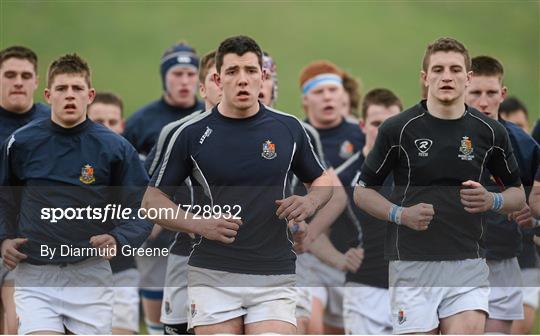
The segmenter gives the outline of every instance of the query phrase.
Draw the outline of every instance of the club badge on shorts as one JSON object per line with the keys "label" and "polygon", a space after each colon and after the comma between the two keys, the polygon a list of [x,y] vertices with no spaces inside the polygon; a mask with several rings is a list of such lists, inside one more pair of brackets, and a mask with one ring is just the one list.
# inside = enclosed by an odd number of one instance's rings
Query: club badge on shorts
{"label": "club badge on shorts", "polygon": [[398,321],[399,325],[403,324],[407,319],[406,320],[405,311],[402,309],[400,309],[398,315]]}
{"label": "club badge on shorts", "polygon": [[95,182],[94,172],[94,168],[91,165],[87,164],[83,166],[83,168],[81,170],[81,175],[79,178],[79,180],[85,184],[90,184],[94,182]]}
{"label": "club badge on shorts", "polygon": [[261,152],[262,157],[269,160],[273,159],[277,157],[276,149],[276,145],[269,140],[268,140],[264,142],[262,146],[262,154]]}
{"label": "club badge on shorts", "polygon": [[463,160],[471,161],[474,157],[475,156],[470,154],[472,154],[474,149],[473,150],[472,142],[469,137],[465,136],[463,136],[461,142],[461,146],[460,144],[459,151],[463,154],[459,154],[458,157]]}
{"label": "club badge on shorts", "polygon": [[193,301],[190,306],[191,317],[193,318],[196,314],[197,313],[196,306],[196,305]]}

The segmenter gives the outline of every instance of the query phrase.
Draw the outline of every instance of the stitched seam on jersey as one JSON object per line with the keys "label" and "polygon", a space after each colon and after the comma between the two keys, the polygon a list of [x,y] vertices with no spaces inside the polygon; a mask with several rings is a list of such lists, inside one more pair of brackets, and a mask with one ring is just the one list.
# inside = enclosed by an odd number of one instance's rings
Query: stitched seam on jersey
{"label": "stitched seam on jersey", "polygon": [[[204,184],[202,182],[201,184],[205,190],[205,194],[210,198],[212,208],[214,206],[212,193],[209,185],[203,173],[195,159],[191,156],[190,156],[195,166],[194,168],[194,172],[193,173],[196,180],[198,180],[196,175],[195,174],[196,171],[198,171],[203,180]],[[201,182],[200,180],[199,183]]]}
{"label": "stitched seam on jersey", "polygon": [[400,145],[395,145],[391,146],[389,150],[388,150],[384,160],[383,161],[379,167],[376,171],[375,173],[378,174],[380,170],[384,165],[390,153],[394,147],[400,147]]}
{"label": "stitched seam on jersey", "polygon": [[356,161],[360,156],[360,151],[357,152],[347,160],[343,162],[340,166],[335,169],[336,174],[338,174],[338,175],[346,169]]}
{"label": "stitched seam on jersey", "polygon": [[163,159],[163,162],[154,186],[157,187],[159,186],[167,165],[173,147],[177,139],[180,134],[186,127],[195,123],[211,115],[212,111],[209,111],[201,114],[197,117],[194,117],[194,119],[186,122],[176,131],[171,138],[167,147],[167,150]]}
{"label": "stitched seam on jersey", "polygon": [[[411,119],[405,123],[400,132],[400,135],[398,144],[399,148],[403,150],[405,154],[407,159],[408,169],[408,179],[407,183],[400,206],[403,206],[403,204],[406,198],[406,194],[411,180],[411,169],[410,162],[408,154],[405,149],[401,144],[403,134],[406,127],[414,120],[424,116],[426,114],[424,111],[423,113]],[[400,260],[399,245],[399,231],[400,225],[398,225],[396,231],[396,245],[397,259]],[[399,154],[401,152],[398,152],[398,156]]]}
{"label": "stitched seam on jersey", "polygon": [[318,154],[320,159],[323,164],[325,161],[322,143],[319,132],[312,126],[308,123],[302,122],[302,126],[304,126],[305,130],[310,132],[313,136],[318,149]]}
{"label": "stitched seam on jersey", "polygon": [[488,149],[485,154],[482,162],[481,167],[480,175],[478,179],[479,183],[482,179],[482,176],[484,171],[484,167],[485,161],[489,153],[489,152],[493,150],[493,147],[492,147]]}
{"label": "stitched seam on jersey", "polygon": [[188,119],[199,115],[205,111],[201,110],[200,111],[196,111],[189,115],[176,121],[170,123],[164,126],[161,131],[159,135],[158,140],[156,144],[156,150],[155,154],[154,159],[150,167],[148,172],[150,176],[151,176],[157,167],[160,158],[164,147],[166,138],[176,126],[180,125],[183,123],[188,121]]}
{"label": "stitched seam on jersey", "polygon": [[[311,140],[306,130],[303,126],[301,121],[297,118],[296,117],[291,115],[274,109],[267,106],[265,106],[268,110],[274,112],[274,113],[289,117],[293,119],[297,122],[298,122],[301,128],[306,136],[311,149],[311,151],[316,161],[319,165],[322,170],[326,170],[322,164],[319,160],[318,156],[316,154],[312,144],[311,145]],[[290,128],[289,131],[290,133]]]}
{"label": "stitched seam on jersey", "polygon": [[[286,192],[285,194],[286,185],[288,174],[289,173],[296,150],[296,142],[294,142],[290,162],[289,160],[289,165],[284,178],[282,195],[283,195],[282,199],[285,199]],[[294,250],[293,245],[294,247],[294,242],[292,241],[290,235],[289,237],[288,221],[289,220],[285,219],[286,225],[285,224],[286,234],[287,240],[290,242],[291,246],[291,250],[295,255],[296,257],[296,253]]]}
{"label": "stitched seam on jersey", "polygon": [[492,143],[491,147],[495,146],[495,133],[492,127],[487,123],[483,120],[476,116],[472,114],[468,114],[472,117],[480,121],[487,126],[490,130],[492,134]]}
{"label": "stitched seam on jersey", "polygon": [[509,168],[508,163],[506,159],[506,157],[505,150],[502,148],[497,146],[493,146],[493,148],[495,148],[501,150],[503,155],[503,158],[505,162],[508,172],[511,174],[511,172]]}

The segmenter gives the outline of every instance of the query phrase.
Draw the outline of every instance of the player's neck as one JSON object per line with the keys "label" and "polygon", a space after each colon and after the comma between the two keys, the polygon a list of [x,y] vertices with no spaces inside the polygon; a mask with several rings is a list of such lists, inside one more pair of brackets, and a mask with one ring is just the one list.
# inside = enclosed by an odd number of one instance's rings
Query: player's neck
{"label": "player's neck", "polygon": [[434,98],[431,100],[429,96],[426,103],[428,112],[433,116],[440,119],[448,119],[446,120],[458,119],[462,117],[465,111],[464,97],[461,97],[448,104],[443,103]]}
{"label": "player's neck", "polygon": [[178,108],[185,109],[189,108],[195,105],[196,101],[196,97],[194,96],[187,102],[183,104],[179,104],[173,101],[169,94],[164,94],[164,96],[163,96],[166,103],[170,106]]}
{"label": "player's neck", "polygon": [[6,111],[11,112],[9,113],[19,114],[21,115],[26,113],[30,111],[32,108],[34,104],[33,100],[32,100],[29,105],[21,109],[17,110],[11,110],[7,108],[1,103],[0,104],[0,108],[4,109]]}
{"label": "player's neck", "polygon": [[308,117],[309,122],[311,125],[317,129],[329,129],[334,128],[341,124],[344,118],[340,116],[340,117],[330,122],[321,122],[316,119],[317,118],[312,118]]}
{"label": "player's neck", "polygon": [[239,109],[235,107],[231,104],[228,104],[222,100],[218,107],[218,112],[224,116],[230,118],[237,119],[241,119],[248,118],[255,115],[259,110],[259,103],[254,104],[248,108],[244,109]]}
{"label": "player's neck", "polygon": [[51,118],[52,122],[61,127],[64,128],[68,129],[73,128],[79,125],[85,121],[86,119],[86,114],[80,119],[75,122],[71,123],[66,123],[56,116],[55,114],[51,112]]}

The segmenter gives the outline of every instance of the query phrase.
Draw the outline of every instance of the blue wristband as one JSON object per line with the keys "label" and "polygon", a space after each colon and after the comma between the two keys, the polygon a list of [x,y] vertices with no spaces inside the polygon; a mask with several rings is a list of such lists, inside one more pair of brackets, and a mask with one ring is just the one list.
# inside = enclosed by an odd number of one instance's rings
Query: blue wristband
{"label": "blue wristband", "polygon": [[500,211],[502,209],[504,202],[504,198],[501,193],[491,193],[491,194],[493,198],[493,202],[491,210],[495,211],[496,212]]}

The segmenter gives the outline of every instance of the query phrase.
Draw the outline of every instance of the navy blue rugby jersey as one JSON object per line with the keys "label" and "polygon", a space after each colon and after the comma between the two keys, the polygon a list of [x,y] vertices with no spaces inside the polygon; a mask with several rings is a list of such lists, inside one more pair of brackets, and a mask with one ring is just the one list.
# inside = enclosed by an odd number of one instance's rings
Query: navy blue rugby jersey
{"label": "navy blue rugby jersey", "polygon": [[[42,244],[60,251],[60,245],[71,245],[78,248],[88,248],[90,237],[101,234],[110,234],[117,240],[119,250],[124,245],[139,247],[150,232],[152,226],[150,222],[138,219],[136,215],[148,178],[135,150],[125,139],[106,128],[88,119],[73,128],[64,128],[47,119],[41,119],[33,122],[15,132],[3,145],[0,172],[0,181],[2,186],[20,186],[19,192],[14,195],[12,190],[3,189],[0,202],[0,239],[16,237],[25,237],[29,240],[22,248],[22,252],[28,255],[27,261],[33,263],[71,263],[83,260],[87,257],[71,255],[61,256],[57,252],[53,260],[41,254],[40,249]],[[100,209],[103,215],[108,203],[132,209],[132,218],[127,220],[110,220],[112,213],[109,213],[107,220],[90,218],[95,216],[93,209],[91,215],[84,211],[77,219],[62,218],[53,223],[51,213],[44,213],[42,209],[59,208],[65,209],[70,208],[78,209],[90,207]]]}
{"label": "navy blue rugby jersey", "polygon": [[274,202],[287,196],[287,181],[290,170],[303,182],[309,183],[322,175],[323,169],[315,154],[309,138],[299,120],[292,116],[261,105],[259,111],[251,117],[240,119],[229,118],[220,114],[216,107],[187,122],[175,132],[161,165],[152,176],[151,186],[157,187],[172,197],[185,179],[189,176],[194,186],[203,188],[206,196],[204,203],[224,207],[241,208],[239,215],[243,222],[233,243],[226,244],[201,238],[196,244],[191,254],[189,264],[193,266],[236,273],[253,274],[295,274],[295,256],[286,221],[278,218],[275,214],[277,206]]}
{"label": "navy blue rugby jersey", "polygon": [[470,107],[464,106],[465,111],[462,117],[454,120],[445,120],[434,117],[427,111],[426,102],[422,101],[408,110],[388,119],[381,125],[374,148],[367,157],[362,168],[361,183],[368,187],[377,187],[382,185],[386,177],[393,172],[395,187],[390,197],[390,201],[401,206],[409,207],[423,202],[434,205],[435,215],[427,231],[415,231],[403,225],[388,223],[384,254],[391,260],[410,260],[425,261],[458,260],[483,257],[485,253],[483,241],[487,229],[484,214],[471,214],[466,212],[461,203],[459,193],[463,182],[470,180],[481,182],[484,176],[490,173],[501,180],[502,184],[508,187],[521,185],[519,170],[507,132],[501,124]]}
{"label": "navy blue rugby jersey", "polygon": [[195,104],[188,108],[181,108],[172,106],[166,103],[163,97],[144,106],[137,111],[127,120],[125,129],[124,136],[135,148],[142,157],[146,157],[150,152],[157,140],[160,132],[164,126],[172,122],[183,118],[196,111],[204,109],[204,104],[197,100]]}
{"label": "navy blue rugby jersey", "polygon": [[[360,225],[361,230],[357,230],[356,235],[358,237],[357,241],[364,250],[364,258],[360,267],[355,273],[347,272],[345,281],[358,283],[374,287],[383,288],[388,288],[388,267],[389,263],[384,256],[384,244],[386,232],[386,221],[380,220],[370,215],[356,206],[354,211]],[[354,165],[357,171],[356,177],[347,188],[352,191],[360,175],[360,170],[365,158],[361,151]],[[379,192],[386,197],[390,194],[393,183],[392,176],[389,174]]]}
{"label": "navy blue rugby jersey", "polygon": [[[170,142],[172,136],[180,126],[194,117],[199,115],[204,111],[200,110],[193,113],[179,120],[170,123],[164,126],[160,133],[157,141],[145,161],[145,167],[151,176],[158,167],[163,157]],[[191,252],[194,241],[187,233],[181,232],[172,233],[174,237],[169,253],[188,257]],[[184,205],[188,205],[192,204],[193,195],[194,191],[191,184],[191,181],[188,177],[185,182],[177,191],[174,197],[175,204]],[[147,241],[147,246],[159,245],[163,245],[168,237],[169,230],[163,229],[159,236],[157,237],[155,242]]]}
{"label": "navy blue rugby jersey", "polygon": [[[520,255],[524,264],[534,265],[536,260],[534,244],[532,240],[532,234],[531,230],[524,230],[523,239],[521,230],[517,223],[508,221],[508,216],[504,214],[499,214],[489,211],[486,215],[486,221],[488,224],[488,229],[486,237],[486,258],[500,260],[514,257]],[[532,138],[518,126],[512,123],[499,118],[499,122],[503,125],[508,134],[519,168],[521,180],[527,192],[527,194],[534,181],[534,176],[536,169],[540,164],[540,148]],[[489,175],[485,175],[483,184],[489,186],[488,190],[494,192],[500,192],[500,186],[498,186],[494,177]]]}
{"label": "navy blue rugby jersey", "polygon": [[319,133],[327,166],[334,168],[342,184],[348,190],[349,202],[347,207],[331,226],[330,235],[330,239],[335,248],[344,254],[350,247],[351,237],[354,237],[358,226],[358,219],[355,213],[351,190],[350,186],[358,169],[355,163],[358,159],[365,144],[365,137],[359,127],[358,123],[343,118],[342,122],[338,126],[327,129],[320,129],[316,128]]}
{"label": "navy blue rugby jersey", "polygon": [[9,137],[14,131],[23,126],[34,120],[46,118],[50,118],[50,110],[49,106],[41,103],[36,103],[32,105],[30,110],[22,114],[10,112],[1,107],[0,108],[0,141],[4,142],[3,141]]}

